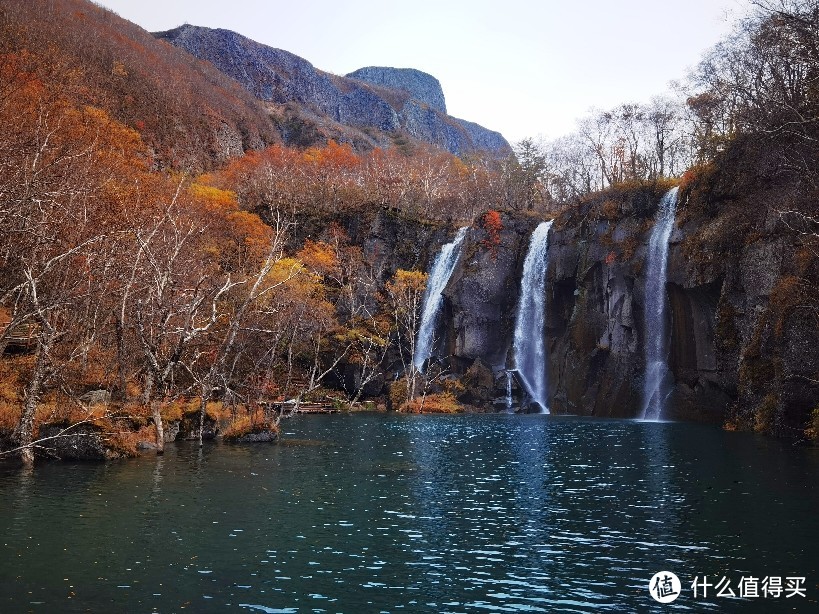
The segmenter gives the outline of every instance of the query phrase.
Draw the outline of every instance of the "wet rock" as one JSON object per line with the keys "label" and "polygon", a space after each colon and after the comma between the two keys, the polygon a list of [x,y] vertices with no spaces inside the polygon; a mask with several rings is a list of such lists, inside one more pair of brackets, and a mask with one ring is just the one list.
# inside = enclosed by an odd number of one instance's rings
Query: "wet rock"
{"label": "wet rock", "polygon": [[540,221],[534,218],[502,215],[503,228],[500,234],[500,243],[495,250],[485,246],[486,233],[478,228],[470,229],[464,241],[461,257],[443,294],[444,298],[442,336],[446,344],[447,354],[451,357],[453,371],[462,375],[478,359],[493,372],[505,370],[509,361],[521,272],[531,233]]}
{"label": "wet rock", "polygon": [[[164,422],[163,427],[163,438],[165,443],[169,443],[177,440],[179,437],[181,422],[180,420],[172,420]],[[198,429],[198,422],[197,427]]]}
{"label": "wet rock", "polygon": [[256,429],[258,430],[253,430],[236,438],[227,439],[225,440],[231,443],[270,443],[278,441],[279,437],[278,431],[266,429]]}
{"label": "wet rock", "polygon": [[[179,429],[175,439],[190,440],[199,440],[200,417],[198,411],[184,414],[179,424]],[[217,421],[210,416],[206,415],[203,422],[202,435],[202,440],[212,440],[216,438],[219,430]]]}
{"label": "wet rock", "polygon": [[64,460],[89,461],[98,461],[125,458],[128,454],[121,450],[112,449],[107,434],[98,426],[91,424],[82,424],[72,427],[62,424],[41,425],[38,437],[41,441],[38,443],[37,454],[45,458],[56,458]]}
{"label": "wet rock", "polygon": [[492,370],[477,357],[461,379],[461,382],[465,388],[464,392],[458,395],[458,400],[463,403],[475,405],[485,405],[490,404],[495,394],[494,376]]}

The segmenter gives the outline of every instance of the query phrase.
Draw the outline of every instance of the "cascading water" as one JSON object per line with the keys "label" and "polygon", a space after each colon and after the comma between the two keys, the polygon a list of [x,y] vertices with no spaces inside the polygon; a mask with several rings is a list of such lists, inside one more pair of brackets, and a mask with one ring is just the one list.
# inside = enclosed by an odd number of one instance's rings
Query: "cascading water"
{"label": "cascading water", "polygon": [[507,412],[511,412],[513,403],[512,392],[512,371],[508,370],[506,372],[506,408]]}
{"label": "cascading water", "polygon": [[548,258],[548,234],[553,221],[548,221],[540,224],[532,234],[523,269],[520,297],[516,317],[513,346],[515,364],[519,380],[533,402],[538,404],[544,413],[549,413],[547,405],[546,372],[547,360],[544,339],[545,311],[545,287]]}
{"label": "cascading water", "polygon": [[460,254],[460,246],[469,227],[463,227],[458,230],[453,241],[444,245],[436,259],[429,274],[423,299],[422,314],[415,351],[413,358],[413,364],[418,371],[423,372],[426,362],[432,354],[439,313],[443,302],[442,294],[458,261]]}
{"label": "cascading water", "polygon": [[668,191],[662,198],[656,220],[650,236],[647,259],[644,318],[644,348],[646,369],[643,392],[643,420],[657,421],[661,419],[666,399],[670,392],[670,375],[667,362],[668,352],[667,307],[666,292],[669,239],[674,225],[678,192],[676,187]]}

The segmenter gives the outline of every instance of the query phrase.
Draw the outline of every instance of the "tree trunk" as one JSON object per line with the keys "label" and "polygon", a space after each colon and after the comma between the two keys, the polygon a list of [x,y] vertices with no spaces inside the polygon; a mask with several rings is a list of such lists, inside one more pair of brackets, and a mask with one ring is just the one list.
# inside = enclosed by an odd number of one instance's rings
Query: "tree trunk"
{"label": "tree trunk", "polygon": [[25,399],[21,416],[12,436],[15,443],[21,448],[19,452],[20,458],[24,465],[30,466],[34,463],[33,435],[34,419],[48,370],[48,354],[53,344],[54,338],[53,332],[44,329],[39,337],[32,377],[25,391]]}
{"label": "tree trunk", "polygon": [[206,392],[204,388],[201,391],[201,395],[199,417],[199,421],[198,440],[200,449],[203,445],[203,436],[204,420],[206,413],[206,409],[207,401],[210,395],[210,391]]}
{"label": "tree trunk", "polygon": [[125,344],[125,335],[123,323],[121,319],[117,316],[115,323],[117,346],[118,364],[117,364],[119,384],[119,396],[121,401],[127,401],[127,377],[126,368],[127,358]]}
{"label": "tree trunk", "polygon": [[155,424],[156,438],[156,449],[157,455],[164,455],[164,428],[161,413],[161,404],[158,400],[151,403],[153,419]]}

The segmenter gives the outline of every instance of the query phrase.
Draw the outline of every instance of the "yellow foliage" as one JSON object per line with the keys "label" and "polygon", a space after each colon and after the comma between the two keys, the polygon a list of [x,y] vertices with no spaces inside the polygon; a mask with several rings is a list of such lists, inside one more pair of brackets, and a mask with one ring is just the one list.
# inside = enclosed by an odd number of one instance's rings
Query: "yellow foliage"
{"label": "yellow foliage", "polygon": [[240,241],[247,251],[247,255],[253,259],[258,260],[262,258],[268,250],[273,232],[271,228],[261,220],[258,215],[245,211],[233,211],[227,217],[227,222],[230,224],[233,235]]}
{"label": "yellow foliage", "polygon": [[415,294],[422,293],[425,289],[428,275],[421,271],[413,270],[411,271],[398,269],[395,274],[392,281],[388,282],[386,286],[389,293],[396,297],[403,297],[410,294]]}
{"label": "yellow foliage", "polygon": [[236,199],[236,195],[232,192],[200,183],[192,183],[188,189],[191,195],[209,210],[218,211],[234,211],[238,209],[238,203]]}
{"label": "yellow foliage", "polygon": [[160,409],[160,413],[163,421],[167,422],[172,421],[177,421],[182,419],[182,415],[188,411],[189,400],[183,399],[177,399],[167,403],[162,403]]}
{"label": "yellow foliage", "polygon": [[299,259],[287,257],[277,260],[272,266],[265,280],[271,285],[283,284],[300,278],[309,280],[312,276],[304,265]]}
{"label": "yellow foliage", "polygon": [[268,420],[263,411],[257,410],[250,414],[246,413],[235,418],[226,428],[223,433],[224,440],[229,441],[237,439],[252,432],[268,431],[275,433],[279,432],[279,426]]}

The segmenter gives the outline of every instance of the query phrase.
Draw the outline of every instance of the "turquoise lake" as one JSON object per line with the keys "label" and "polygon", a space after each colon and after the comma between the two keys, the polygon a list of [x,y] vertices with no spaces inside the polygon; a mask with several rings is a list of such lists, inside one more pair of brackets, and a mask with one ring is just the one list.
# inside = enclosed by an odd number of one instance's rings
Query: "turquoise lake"
{"label": "turquoise lake", "polygon": [[[592,420],[535,415],[418,416],[366,413],[296,417],[283,422],[284,441],[275,445],[171,444],[164,455],[104,464],[43,463],[30,472],[0,466],[0,612],[665,612],[819,612],[819,450],[692,424]],[[741,578],[804,578],[804,596],[716,597],[714,588],[695,598],[690,584],[697,577],[715,583],[725,577],[736,594]],[[654,602],[648,591],[649,578],[657,571],[674,571],[683,583],[680,597],[669,606]]]}

